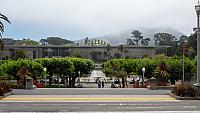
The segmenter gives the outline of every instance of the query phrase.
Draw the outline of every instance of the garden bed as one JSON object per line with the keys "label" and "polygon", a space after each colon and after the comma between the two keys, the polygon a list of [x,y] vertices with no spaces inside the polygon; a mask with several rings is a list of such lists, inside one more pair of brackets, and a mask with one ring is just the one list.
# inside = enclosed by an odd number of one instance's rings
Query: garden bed
{"label": "garden bed", "polygon": [[0,101],[3,97],[4,98],[12,94],[12,92],[7,92],[9,93],[6,93],[2,96],[0,96]]}
{"label": "garden bed", "polygon": [[0,81],[0,98],[2,98],[8,95],[10,95],[11,89],[8,83],[4,81]]}
{"label": "garden bed", "polygon": [[191,84],[187,83],[181,83],[183,84],[178,84],[174,86],[173,90],[170,92],[169,93],[170,96],[179,100],[199,100],[200,98],[198,94],[198,92],[196,88]]}
{"label": "garden bed", "polygon": [[178,100],[200,100],[200,97],[196,96],[197,97],[190,97],[186,96],[184,97],[175,95],[175,94],[171,92],[167,93],[173,98],[177,99]]}

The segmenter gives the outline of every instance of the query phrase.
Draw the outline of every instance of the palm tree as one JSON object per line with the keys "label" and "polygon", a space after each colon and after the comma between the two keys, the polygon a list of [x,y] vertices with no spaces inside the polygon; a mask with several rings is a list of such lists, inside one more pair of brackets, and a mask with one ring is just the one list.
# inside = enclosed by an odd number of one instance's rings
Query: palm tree
{"label": "palm tree", "polygon": [[26,82],[26,78],[29,77],[30,74],[28,69],[26,68],[28,67],[23,67],[25,66],[22,67],[18,70],[16,76],[17,74],[18,79],[19,77],[18,84],[19,84],[23,85],[25,88]]}
{"label": "palm tree", "polygon": [[118,49],[121,53],[121,57],[124,58],[124,50],[125,46],[122,44],[121,43],[118,47]]}
{"label": "palm tree", "polygon": [[155,74],[157,75],[159,82],[161,79],[161,82],[167,82],[168,76],[169,78],[168,67],[165,62],[162,61],[160,64],[158,64],[155,70]]}
{"label": "palm tree", "polygon": [[[4,26],[2,21],[0,20],[0,47],[2,51],[4,47],[3,39],[2,38],[2,34],[4,31]],[[0,13],[0,19],[4,20],[9,23],[10,23],[10,22],[6,16]]]}

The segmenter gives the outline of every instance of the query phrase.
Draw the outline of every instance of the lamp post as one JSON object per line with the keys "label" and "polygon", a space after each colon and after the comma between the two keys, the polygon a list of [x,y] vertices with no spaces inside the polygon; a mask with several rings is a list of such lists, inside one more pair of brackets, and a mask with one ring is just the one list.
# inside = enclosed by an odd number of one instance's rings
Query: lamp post
{"label": "lamp post", "polygon": [[80,87],[80,71],[78,71],[78,77],[79,75],[78,80],[78,87]]}
{"label": "lamp post", "polygon": [[185,38],[181,45],[182,47],[182,56],[183,60],[182,58],[183,68],[182,66],[183,76],[182,81],[184,84],[185,80],[185,71],[184,66],[185,68],[184,59],[184,53],[187,52],[188,52],[187,41]]}
{"label": "lamp post", "polygon": [[200,77],[200,55],[199,57],[200,51],[200,37],[199,30],[200,32],[199,24],[199,20],[200,10],[200,6],[199,1],[197,5],[195,5],[195,8],[197,16],[197,84],[196,82],[195,86],[200,86],[200,79],[199,81]]}
{"label": "lamp post", "polygon": [[46,86],[46,74],[47,68],[44,68],[44,73],[45,71],[44,78],[45,82],[44,80],[45,83],[45,88]]}
{"label": "lamp post", "polygon": [[145,68],[143,66],[142,71],[143,75],[142,76],[142,87],[144,87],[144,80]]}

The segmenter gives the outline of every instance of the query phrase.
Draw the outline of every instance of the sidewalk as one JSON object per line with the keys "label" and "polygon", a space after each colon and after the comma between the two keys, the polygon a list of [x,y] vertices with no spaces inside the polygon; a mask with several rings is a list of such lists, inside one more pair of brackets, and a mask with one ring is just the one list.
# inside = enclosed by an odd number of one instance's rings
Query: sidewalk
{"label": "sidewalk", "polygon": [[0,101],[31,101],[46,102],[46,101],[50,102],[54,102],[61,101],[59,102],[68,101],[72,102],[75,101],[94,101],[169,101],[174,100],[176,99],[169,97],[171,96],[165,95],[159,95],[155,96],[151,95],[11,95],[1,100]]}
{"label": "sidewalk", "polygon": [[143,88],[37,88],[32,90],[18,89],[13,89],[12,93],[15,95],[168,95],[168,92],[171,90],[151,90]]}

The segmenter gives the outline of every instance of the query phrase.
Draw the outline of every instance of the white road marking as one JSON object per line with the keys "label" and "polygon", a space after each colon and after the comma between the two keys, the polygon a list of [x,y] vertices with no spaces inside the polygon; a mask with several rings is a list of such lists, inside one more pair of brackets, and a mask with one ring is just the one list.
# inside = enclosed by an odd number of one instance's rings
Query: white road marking
{"label": "white road marking", "polygon": [[142,108],[147,109],[156,108],[154,109],[159,108],[164,108],[162,107],[134,107],[137,108],[141,108],[144,109]]}
{"label": "white road marking", "polygon": [[189,108],[187,109],[192,108],[198,108],[195,106],[184,106],[184,108]]}

